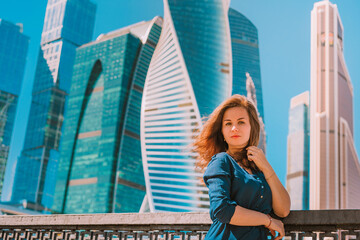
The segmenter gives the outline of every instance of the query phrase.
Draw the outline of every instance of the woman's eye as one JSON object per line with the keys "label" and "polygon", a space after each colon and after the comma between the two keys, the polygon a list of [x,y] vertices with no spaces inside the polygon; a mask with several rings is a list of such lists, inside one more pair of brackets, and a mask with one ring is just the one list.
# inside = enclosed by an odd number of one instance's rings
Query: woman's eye
{"label": "woman's eye", "polygon": [[238,122],[238,124],[245,124],[243,123],[245,122],[242,121]]}
{"label": "woman's eye", "polygon": [[226,122],[225,125],[226,126],[230,126],[232,124],[230,122]]}

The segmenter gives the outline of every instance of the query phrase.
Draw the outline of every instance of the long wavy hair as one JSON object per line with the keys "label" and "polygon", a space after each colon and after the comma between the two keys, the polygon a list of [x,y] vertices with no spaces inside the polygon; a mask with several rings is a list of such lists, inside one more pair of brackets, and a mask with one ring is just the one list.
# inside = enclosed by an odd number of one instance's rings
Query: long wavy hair
{"label": "long wavy hair", "polygon": [[245,148],[249,146],[258,146],[259,141],[260,127],[257,110],[253,103],[244,96],[236,94],[227,99],[216,108],[205,123],[200,133],[195,140],[194,145],[194,151],[198,153],[198,157],[195,165],[202,170],[208,165],[213,155],[218,153],[228,151],[228,144],[224,140],[222,132],[223,117],[226,110],[235,107],[241,107],[247,110],[251,127],[249,140],[247,146],[241,151],[232,156],[237,162],[253,171],[259,171],[254,162],[248,160]]}

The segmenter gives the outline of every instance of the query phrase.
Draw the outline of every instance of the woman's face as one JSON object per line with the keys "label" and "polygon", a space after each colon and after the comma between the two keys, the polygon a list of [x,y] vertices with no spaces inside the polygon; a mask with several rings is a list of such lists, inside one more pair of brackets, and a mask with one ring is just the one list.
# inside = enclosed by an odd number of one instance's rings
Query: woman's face
{"label": "woman's face", "polygon": [[234,107],[226,110],[223,117],[222,126],[222,133],[229,147],[230,151],[246,147],[250,137],[250,132],[251,128],[249,116],[246,109],[242,107]]}

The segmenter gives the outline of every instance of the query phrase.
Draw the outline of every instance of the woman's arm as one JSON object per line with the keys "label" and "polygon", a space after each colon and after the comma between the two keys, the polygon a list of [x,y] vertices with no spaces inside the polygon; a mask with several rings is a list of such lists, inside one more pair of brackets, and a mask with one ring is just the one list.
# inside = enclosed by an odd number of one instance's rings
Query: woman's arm
{"label": "woman's arm", "polygon": [[270,224],[270,220],[268,216],[266,214],[253,210],[248,209],[240,206],[236,206],[235,211],[230,221],[230,224],[240,226],[258,226],[262,225],[267,226]]}
{"label": "woman's arm", "polygon": [[281,183],[277,176],[275,172],[267,160],[262,150],[254,146],[247,147],[248,153],[248,159],[256,164],[259,169],[263,172],[272,192],[272,204],[273,210],[276,215],[280,217],[287,217],[290,212],[290,198],[288,193]]}
{"label": "woman's arm", "polygon": [[272,169],[268,172],[264,173],[266,179],[271,189],[272,193],[272,205],[274,213],[278,216],[283,218],[288,216],[290,212],[290,204],[291,206],[290,198],[289,194],[283,186],[276,174],[274,170],[271,168]]}
{"label": "woman's arm", "polygon": [[272,234],[275,235],[275,231],[279,232],[279,235],[276,240],[284,236],[284,227],[282,222],[276,219],[272,219],[263,213],[241,207],[236,204],[236,202],[231,200],[230,193],[231,184],[230,169],[230,163],[222,159],[218,159],[215,161],[210,162],[204,175],[204,181],[209,189],[210,207],[210,213],[222,223],[243,226],[259,226],[263,225],[271,230]]}
{"label": "woman's arm", "polygon": [[263,225],[268,228],[271,232],[274,237],[275,235],[275,230],[279,233],[277,237],[275,239],[277,240],[282,238],[285,234],[284,226],[281,220],[273,219],[270,216],[263,213],[248,209],[240,206],[236,206],[235,211],[230,221],[230,224],[240,226],[256,226]]}

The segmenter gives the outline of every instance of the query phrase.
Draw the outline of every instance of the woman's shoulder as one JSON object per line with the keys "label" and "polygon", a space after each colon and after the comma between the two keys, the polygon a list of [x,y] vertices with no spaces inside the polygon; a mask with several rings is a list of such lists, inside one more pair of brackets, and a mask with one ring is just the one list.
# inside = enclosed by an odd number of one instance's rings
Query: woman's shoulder
{"label": "woman's shoulder", "polygon": [[226,165],[230,164],[230,163],[229,159],[230,161],[229,155],[225,152],[222,152],[218,153],[212,156],[212,158],[208,165],[208,167],[211,165],[221,165],[225,164]]}
{"label": "woman's shoulder", "polygon": [[230,159],[227,153],[223,152],[221,152],[214,155],[208,165],[204,174],[204,177],[218,175],[226,175],[230,174],[232,166],[231,167],[232,164]]}
{"label": "woman's shoulder", "polygon": [[217,159],[228,159],[228,154],[225,152],[222,152],[218,153],[214,155],[213,155],[212,159],[216,158]]}

